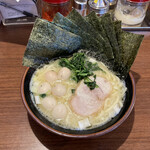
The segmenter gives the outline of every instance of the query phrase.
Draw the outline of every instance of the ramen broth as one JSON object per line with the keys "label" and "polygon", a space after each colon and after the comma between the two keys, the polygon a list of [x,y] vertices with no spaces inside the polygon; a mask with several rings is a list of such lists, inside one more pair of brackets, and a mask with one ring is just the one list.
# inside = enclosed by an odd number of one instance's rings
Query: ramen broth
{"label": "ramen broth", "polygon": [[[124,81],[122,81],[111,71],[101,62],[99,62],[92,58],[88,57],[90,62],[97,62],[99,67],[103,70],[93,71],[96,76],[96,83],[100,86],[92,90],[88,89],[87,85],[85,85],[83,81],[77,82],[72,79],[72,74],[71,70],[65,67],[61,67],[59,64],[59,60],[53,61],[36,70],[33,75],[30,84],[31,97],[35,105],[44,116],[52,122],[61,126],[65,128],[74,129],[86,129],[93,128],[97,126],[101,126],[109,121],[118,114],[123,106],[124,101],[125,97],[126,87]],[[102,98],[98,90],[102,91],[103,96]],[[94,98],[95,95],[96,101]],[[84,88],[82,91],[82,87]]]}

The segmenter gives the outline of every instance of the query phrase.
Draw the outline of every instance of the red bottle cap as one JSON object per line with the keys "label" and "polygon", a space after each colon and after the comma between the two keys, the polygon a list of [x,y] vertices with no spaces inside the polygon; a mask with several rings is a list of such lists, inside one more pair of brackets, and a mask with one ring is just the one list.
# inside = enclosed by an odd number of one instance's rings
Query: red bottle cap
{"label": "red bottle cap", "polygon": [[150,1],[150,0],[126,0],[129,2],[138,3],[142,3]]}
{"label": "red bottle cap", "polygon": [[54,4],[59,4],[64,3],[70,1],[68,0],[43,0],[43,1]]}

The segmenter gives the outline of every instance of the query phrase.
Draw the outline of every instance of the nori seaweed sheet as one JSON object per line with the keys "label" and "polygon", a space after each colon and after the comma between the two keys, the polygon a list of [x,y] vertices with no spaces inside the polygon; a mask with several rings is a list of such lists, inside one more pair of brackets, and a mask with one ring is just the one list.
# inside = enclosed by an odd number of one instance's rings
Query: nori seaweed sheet
{"label": "nori seaweed sheet", "polygon": [[82,29],[82,31],[86,32],[86,33],[90,34],[90,36],[94,38],[99,41],[99,42],[101,45],[101,47],[98,47],[100,52],[103,53],[105,48],[105,41],[103,37],[98,33],[97,32],[92,26],[92,25],[85,20],[74,8],[69,14],[69,15],[66,17],[70,20],[75,24]]}
{"label": "nori seaweed sheet", "polygon": [[40,66],[42,64],[47,64],[50,60],[50,59],[46,57],[43,57],[39,56],[41,57],[28,55],[26,56],[24,56],[23,59],[23,65],[29,67],[36,68]]}
{"label": "nori seaweed sheet", "polygon": [[135,59],[139,49],[141,43],[144,37],[144,35],[133,34],[133,33],[122,31],[121,37],[122,37],[121,39],[122,49],[123,47],[122,51],[123,49],[122,56],[122,67],[124,67],[124,70],[120,73],[125,77],[126,77]]}
{"label": "nori seaweed sheet", "polygon": [[122,56],[123,51],[122,38],[122,32],[121,25],[121,21],[115,21],[113,22],[115,29],[116,37],[118,42],[119,48],[119,54],[120,62],[119,60],[118,65],[117,72],[122,72],[122,70],[123,70],[125,66],[124,67],[122,61],[123,57],[123,54]]}
{"label": "nori seaweed sheet", "polygon": [[32,56],[45,57],[52,58],[59,55],[74,52],[72,51],[77,51],[80,47],[82,42],[82,38],[79,36],[67,31],[62,29],[63,28],[58,27],[52,23],[48,21],[41,19],[37,18],[39,19],[36,19],[33,29],[31,33],[24,56],[28,56],[28,55]]}
{"label": "nori seaweed sheet", "polygon": [[102,38],[103,37],[105,41],[105,48],[104,52],[108,58],[109,59],[114,59],[114,57],[113,53],[112,48],[106,34],[104,29],[102,25],[99,20],[99,18],[95,12],[94,11],[92,12],[85,17],[86,21],[89,22],[98,33],[101,34]]}
{"label": "nori seaweed sheet", "polygon": [[135,34],[128,32],[122,30],[121,27],[121,21],[114,21],[113,23],[115,27],[116,35],[119,46],[119,50],[120,50],[119,52],[120,62],[118,62],[118,66],[119,65],[117,70],[116,70],[123,78],[127,78],[126,77],[135,59],[139,48],[144,36],[142,35]]}
{"label": "nori seaweed sheet", "polygon": [[115,68],[113,69],[117,69],[118,67],[118,62],[120,62],[119,51],[120,51],[119,48],[118,42],[116,36],[115,30],[115,26],[114,25],[111,17],[109,13],[108,13],[104,15],[99,19],[101,24],[102,24],[103,27],[106,33],[107,37],[109,40],[113,50],[113,54],[115,59]]}
{"label": "nori seaweed sheet", "polygon": [[93,50],[80,49],[78,52],[84,53],[89,56],[94,58],[98,61],[100,61],[104,63],[109,69],[113,70],[113,63],[112,62],[108,60],[107,56],[102,54],[98,52],[92,51]]}
{"label": "nori seaweed sheet", "polygon": [[115,21],[113,22],[115,29],[116,37],[118,42],[119,48],[120,49],[122,49],[121,40],[122,29],[121,28],[121,21]]}
{"label": "nori seaweed sheet", "polygon": [[99,47],[101,47],[101,44],[99,43],[100,42],[90,36],[91,35],[83,31],[82,30],[82,29],[75,24],[70,20],[59,13],[57,13],[54,18],[53,21],[57,26],[61,27],[61,28],[73,33],[80,36],[81,38],[82,36],[83,41],[82,39],[82,43],[81,47],[84,49],[86,49],[90,50],[90,49],[95,51],[99,51]]}

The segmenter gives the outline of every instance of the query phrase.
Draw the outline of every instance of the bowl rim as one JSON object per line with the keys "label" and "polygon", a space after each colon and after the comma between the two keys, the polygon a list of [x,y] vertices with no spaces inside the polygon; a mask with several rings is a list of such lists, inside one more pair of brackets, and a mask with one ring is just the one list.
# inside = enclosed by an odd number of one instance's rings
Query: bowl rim
{"label": "bowl rim", "polygon": [[25,95],[24,92],[24,86],[25,78],[27,74],[27,73],[30,68],[28,67],[25,71],[22,78],[21,83],[21,94],[23,103],[27,111],[34,120],[40,125],[49,131],[58,135],[65,136],[65,137],[78,138],[85,138],[101,136],[114,130],[118,127],[127,119],[131,112],[134,106],[135,102],[136,90],[134,78],[131,72],[129,72],[129,74],[131,81],[133,89],[133,93],[131,103],[129,107],[125,113],[120,119],[121,120],[119,120],[111,126],[101,131],[95,133],[85,134],[84,135],[80,134],[73,134],[67,133],[60,131],[54,129],[44,123],[38,118],[36,117],[29,107],[26,101]]}

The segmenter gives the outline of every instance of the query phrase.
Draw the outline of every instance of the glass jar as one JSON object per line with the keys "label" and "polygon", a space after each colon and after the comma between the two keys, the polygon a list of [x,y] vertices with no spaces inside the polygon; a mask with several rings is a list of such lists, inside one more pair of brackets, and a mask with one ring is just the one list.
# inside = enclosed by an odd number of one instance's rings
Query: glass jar
{"label": "glass jar", "polygon": [[122,26],[141,26],[141,24],[143,21],[145,17],[147,9],[149,4],[149,0],[118,0],[117,6],[115,10],[114,15],[115,19],[123,21],[122,22]]}
{"label": "glass jar", "polygon": [[61,13],[63,16],[67,16],[72,9],[72,4],[71,0],[42,0],[42,5],[41,3],[42,11],[41,18],[51,21],[52,21],[54,17],[57,12]]}

